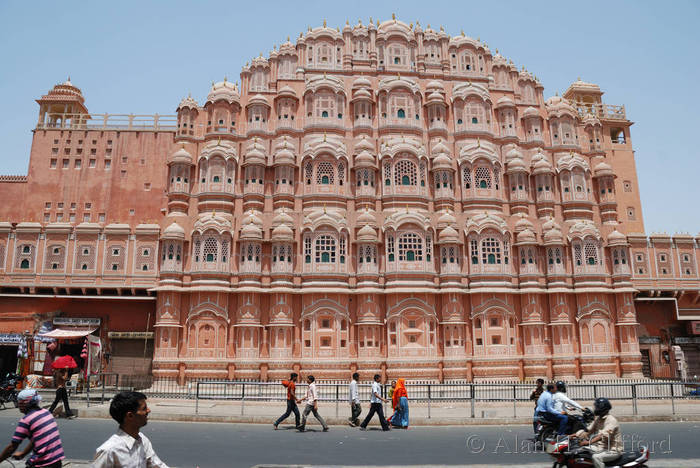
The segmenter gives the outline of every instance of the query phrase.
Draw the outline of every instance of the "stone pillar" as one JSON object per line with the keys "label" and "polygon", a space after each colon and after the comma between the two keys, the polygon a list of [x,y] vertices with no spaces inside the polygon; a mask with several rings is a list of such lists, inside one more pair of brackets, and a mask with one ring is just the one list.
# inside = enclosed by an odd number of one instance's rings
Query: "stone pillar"
{"label": "stone pillar", "polygon": [[266,382],[268,381],[268,377],[269,365],[266,363],[261,363],[259,368],[260,376],[260,378],[259,376],[260,381]]}
{"label": "stone pillar", "polygon": [[227,379],[230,380],[234,380],[235,375],[235,371],[236,367],[234,362],[233,364],[232,362],[227,364]]}
{"label": "stone pillar", "polygon": [[186,378],[185,375],[186,365],[183,361],[178,364],[178,385],[183,386],[185,385]]}

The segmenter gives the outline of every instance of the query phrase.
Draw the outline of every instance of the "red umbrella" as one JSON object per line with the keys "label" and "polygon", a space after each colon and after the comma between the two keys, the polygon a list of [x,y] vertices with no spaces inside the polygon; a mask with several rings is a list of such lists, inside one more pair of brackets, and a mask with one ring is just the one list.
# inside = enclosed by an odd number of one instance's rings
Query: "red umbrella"
{"label": "red umbrella", "polygon": [[61,356],[55,359],[52,365],[54,369],[77,368],[77,364],[73,358],[73,357],[69,355],[64,355],[66,356]]}

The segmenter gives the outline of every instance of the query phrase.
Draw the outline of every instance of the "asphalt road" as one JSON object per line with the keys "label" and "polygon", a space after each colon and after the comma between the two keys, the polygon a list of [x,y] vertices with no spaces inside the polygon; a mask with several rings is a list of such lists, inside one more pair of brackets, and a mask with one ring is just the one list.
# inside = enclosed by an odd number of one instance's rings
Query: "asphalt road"
{"label": "asphalt road", "polygon": [[[547,455],[535,452],[527,441],[533,429],[527,426],[510,426],[504,427],[482,426],[413,427],[408,430],[381,431],[375,420],[365,433],[351,427],[331,426],[329,433],[323,433],[312,417],[305,433],[300,433],[291,428],[274,430],[271,425],[174,422],[153,421],[142,430],[151,440],[157,453],[169,466],[186,467],[250,467],[257,464],[373,465],[446,465],[489,464],[496,466],[540,463],[544,466],[552,466]],[[643,439],[652,443],[653,454],[649,466],[653,467],[653,460],[670,459],[699,459],[697,464],[691,462],[688,466],[700,466],[700,451],[698,447],[699,422],[686,423],[625,423],[622,427],[626,445],[631,446]],[[91,460],[95,449],[116,430],[116,422],[102,419],[61,420],[58,424],[66,454],[70,459]],[[20,413],[14,409],[0,411],[0,446],[9,441]]]}

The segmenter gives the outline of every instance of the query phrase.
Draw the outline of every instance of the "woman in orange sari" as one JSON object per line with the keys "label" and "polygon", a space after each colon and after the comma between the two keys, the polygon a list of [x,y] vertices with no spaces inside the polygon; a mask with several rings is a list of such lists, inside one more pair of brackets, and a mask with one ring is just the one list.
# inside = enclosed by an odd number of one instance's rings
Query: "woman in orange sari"
{"label": "woman in orange sari", "polygon": [[394,414],[391,419],[391,423],[393,427],[404,428],[404,429],[408,428],[409,422],[409,412],[407,394],[405,383],[405,379],[399,378],[392,396],[392,405],[395,410]]}

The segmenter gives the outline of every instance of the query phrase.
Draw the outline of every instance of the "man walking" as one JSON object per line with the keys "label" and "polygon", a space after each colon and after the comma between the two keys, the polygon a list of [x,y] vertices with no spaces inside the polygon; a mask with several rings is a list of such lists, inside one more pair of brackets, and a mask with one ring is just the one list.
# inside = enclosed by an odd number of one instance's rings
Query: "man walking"
{"label": "man walking", "polygon": [[300,416],[296,401],[297,401],[295,393],[295,383],[298,377],[298,373],[291,373],[290,380],[282,381],[282,385],[287,388],[287,408],[285,413],[276,420],[273,424],[274,429],[277,430],[279,424],[287,418],[293,411],[295,418],[295,427],[298,428],[300,421]]}
{"label": "man walking", "polygon": [[119,468],[123,467],[136,468],[169,468],[166,464],[161,461],[154,451],[150,441],[140,430],[147,422],[148,415],[150,411],[146,403],[146,396],[139,392],[127,391],[116,394],[110,405],[109,413],[119,425],[117,433],[113,435],[97,449],[92,468]]}
{"label": "man walking", "polygon": [[349,399],[351,410],[351,416],[349,419],[349,424],[351,427],[355,427],[359,425],[359,416],[361,413],[361,407],[358,388],[359,374],[354,372],[352,375],[352,379],[349,385]]}
{"label": "man walking", "polygon": [[381,397],[381,386],[379,382],[381,378],[380,374],[375,374],[372,386],[370,402],[371,403],[369,412],[360,426],[360,430],[365,430],[370,421],[375,413],[378,414],[381,426],[384,431],[389,431],[390,428],[384,416],[382,402],[388,402],[389,400]]}
{"label": "man walking", "polygon": [[[50,412],[39,407],[41,398],[35,389],[24,389],[17,396],[19,409],[24,415],[20,420],[10,443],[0,454],[0,463],[11,455],[15,460],[21,460],[33,449],[34,453],[27,462],[27,466],[50,468],[60,468],[65,457],[57,425]],[[22,451],[16,451],[26,437],[31,441]]]}
{"label": "man walking", "polygon": [[297,400],[297,403],[301,403],[302,401],[306,401],[306,405],[302,414],[302,418],[301,425],[297,427],[300,432],[304,432],[307,418],[309,413],[313,413],[314,417],[320,422],[323,428],[323,432],[328,432],[328,427],[323,419],[318,412],[318,395],[314,376],[310,374],[307,378],[308,387],[305,398]]}

